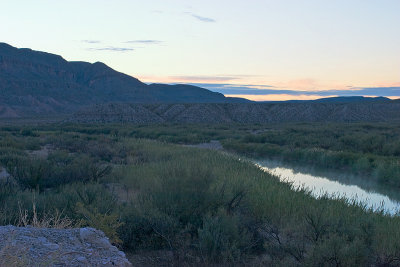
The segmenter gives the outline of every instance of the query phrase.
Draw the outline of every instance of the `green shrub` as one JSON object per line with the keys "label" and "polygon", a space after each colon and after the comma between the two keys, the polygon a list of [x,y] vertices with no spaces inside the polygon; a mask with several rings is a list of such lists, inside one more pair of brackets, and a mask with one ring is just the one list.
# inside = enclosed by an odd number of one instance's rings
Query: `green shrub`
{"label": "green shrub", "polygon": [[117,231],[123,224],[119,219],[118,214],[108,213],[100,213],[96,207],[92,205],[88,206],[80,202],[76,203],[76,211],[78,216],[83,216],[79,223],[80,225],[85,226],[89,226],[99,230],[103,231],[108,238],[109,238],[111,243],[118,246],[122,245],[122,241],[119,237]]}
{"label": "green shrub", "polygon": [[203,225],[198,231],[198,239],[200,252],[203,256],[205,261],[211,260],[217,262],[221,261],[224,262],[232,262],[240,260],[242,254],[246,253],[245,249],[250,243],[251,238],[246,229],[240,226],[240,218],[228,215],[223,211],[222,211],[213,216],[206,216],[203,220]]}
{"label": "green shrub", "polygon": [[35,137],[39,136],[30,129],[26,128],[25,129],[21,129],[19,133],[21,135],[26,137],[27,136]]}

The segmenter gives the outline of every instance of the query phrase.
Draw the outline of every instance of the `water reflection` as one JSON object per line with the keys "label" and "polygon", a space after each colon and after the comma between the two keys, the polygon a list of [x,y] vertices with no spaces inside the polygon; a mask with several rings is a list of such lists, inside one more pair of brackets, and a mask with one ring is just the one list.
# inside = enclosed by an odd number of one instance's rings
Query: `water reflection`
{"label": "water reflection", "polygon": [[[265,171],[277,176],[283,181],[286,181],[292,183],[294,188],[307,188],[316,197],[327,194],[333,197],[345,197],[351,200],[356,200],[363,203],[369,208],[377,209],[382,208],[389,214],[394,214],[400,209],[399,194],[398,192],[383,189],[378,185],[371,182],[366,183],[366,180],[358,177],[337,172],[324,172],[320,170],[311,169],[307,169],[300,167],[296,167],[292,165],[284,164],[280,162],[264,160],[265,161],[255,161],[257,165]],[[386,192],[376,192],[380,189]],[[364,184],[363,188],[361,188],[360,184]]]}

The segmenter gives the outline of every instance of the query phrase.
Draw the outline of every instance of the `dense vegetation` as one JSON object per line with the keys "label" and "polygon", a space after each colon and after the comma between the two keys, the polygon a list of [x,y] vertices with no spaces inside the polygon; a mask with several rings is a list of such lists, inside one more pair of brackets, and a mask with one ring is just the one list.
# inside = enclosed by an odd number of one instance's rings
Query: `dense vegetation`
{"label": "dense vegetation", "polygon": [[[304,191],[294,192],[290,186],[263,172],[253,165],[232,155],[171,144],[164,142],[185,143],[197,143],[217,139],[222,141],[225,146],[237,151],[249,153],[253,146],[263,148],[255,152],[258,156],[283,154],[270,154],[264,145],[282,147],[283,151],[293,148],[305,151],[312,146],[336,153],[354,153],[354,157],[365,154],[383,162],[396,157],[396,137],[399,131],[397,127],[352,125],[341,131],[339,126],[308,125],[265,127],[223,126],[207,129],[201,126],[104,126],[50,125],[37,127],[3,127],[0,133],[0,163],[15,179],[1,178],[0,195],[0,224],[24,224],[46,218],[55,222],[65,219],[75,225],[87,225],[103,230],[112,241],[126,251],[142,251],[171,250],[176,261],[190,263],[236,263],[281,265],[332,266],[395,266],[400,264],[400,218],[376,213],[342,199],[333,200],[323,197],[317,200]],[[359,149],[346,139],[354,136],[342,134],[362,129],[359,136],[383,136],[382,145],[371,145],[369,151],[364,141]],[[332,132],[339,136],[329,141]],[[384,148],[385,143],[391,143],[390,147]],[[313,138],[310,131],[316,131]]]}
{"label": "dense vegetation", "polygon": [[400,187],[400,124],[392,123],[331,123],[327,124],[321,123],[300,123],[298,124],[247,125],[230,126],[226,125],[209,127],[183,125],[174,127],[164,126],[145,126],[132,130],[131,135],[140,138],[147,138],[176,143],[194,143],[207,142],[214,139],[221,141],[225,149],[251,157],[276,159],[301,164],[314,165],[319,167],[349,171],[358,174],[362,174],[366,178],[374,179],[380,184],[392,187]]}

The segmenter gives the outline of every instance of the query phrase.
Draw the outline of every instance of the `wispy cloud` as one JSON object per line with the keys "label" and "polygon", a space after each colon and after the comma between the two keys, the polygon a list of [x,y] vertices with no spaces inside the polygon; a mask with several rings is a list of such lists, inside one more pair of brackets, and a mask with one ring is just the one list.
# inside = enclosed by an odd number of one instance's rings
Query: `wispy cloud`
{"label": "wispy cloud", "polygon": [[333,90],[323,91],[326,92],[337,93],[344,96],[358,95],[375,96],[400,96],[400,87],[352,87],[352,88],[344,90]]}
{"label": "wispy cloud", "polygon": [[108,51],[119,52],[123,52],[134,51],[134,49],[133,48],[123,47],[114,47],[108,46],[110,47],[103,47],[93,48],[89,48],[86,50],[93,51]]}
{"label": "wispy cloud", "polygon": [[212,18],[202,16],[195,14],[191,12],[185,12],[185,14],[187,14],[194,18],[195,18],[200,21],[210,23],[216,22],[216,20]]}
{"label": "wispy cloud", "polygon": [[186,82],[197,83],[206,82],[206,84],[212,84],[213,82],[220,85],[222,84],[216,82],[227,82],[240,79],[239,77],[227,76],[192,76],[188,75],[190,76],[170,76],[169,79],[172,80],[182,82]]}
{"label": "wispy cloud", "polygon": [[81,42],[89,44],[98,44],[102,42],[99,40],[81,40]]}
{"label": "wispy cloud", "polygon": [[157,40],[129,40],[131,41],[127,41],[124,43],[135,44],[144,44],[146,45],[159,44],[163,43],[163,41]]}

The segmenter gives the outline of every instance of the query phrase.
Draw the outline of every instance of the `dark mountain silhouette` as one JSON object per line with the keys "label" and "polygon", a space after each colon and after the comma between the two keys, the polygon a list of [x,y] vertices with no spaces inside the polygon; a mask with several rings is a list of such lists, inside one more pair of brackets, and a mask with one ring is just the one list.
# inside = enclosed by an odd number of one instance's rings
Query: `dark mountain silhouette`
{"label": "dark mountain silhouette", "polygon": [[335,97],[321,98],[313,100],[298,100],[276,101],[265,101],[262,103],[280,103],[284,102],[289,103],[363,103],[384,102],[388,102],[393,101],[390,99],[385,97],[379,96],[381,97],[375,97],[353,96],[338,96],[340,97]]}
{"label": "dark mountain silhouette", "polygon": [[[399,103],[383,97],[374,98],[360,97],[343,97],[325,98],[309,101],[290,101],[282,102],[277,106],[261,106],[251,101],[240,98],[229,98],[220,93],[213,92],[206,89],[190,85],[146,84],[133,77],[116,71],[101,62],[92,63],[84,62],[68,62],[60,56],[44,52],[35,51],[25,48],[19,49],[4,43],[0,43],[0,117],[16,117],[40,115],[51,115],[75,112],[89,106],[99,105],[95,111],[105,115],[106,110],[118,117],[118,112],[122,113],[131,118],[135,114],[142,114],[143,109],[165,107],[163,104],[177,104],[161,114],[155,113],[163,121],[190,121],[208,121],[207,116],[211,116],[219,121],[246,121],[246,117],[252,118],[261,117],[257,119],[249,119],[249,121],[290,121],[292,112],[296,113],[292,120],[320,120],[313,117],[314,112],[331,116],[335,114],[343,114],[345,120],[351,117],[355,120],[366,118],[374,120],[379,117],[392,116],[397,111],[398,105],[379,106],[383,111],[366,106],[327,106],[310,105],[289,106],[284,103],[324,104]],[[280,114],[280,109],[290,115],[288,119]],[[136,104],[151,104],[154,106],[133,105]],[[276,111],[278,115],[272,117],[271,113]],[[248,103],[241,105],[235,105],[231,103]],[[377,112],[377,117],[370,114]],[[218,105],[224,102],[228,105]],[[122,107],[128,108],[123,112]],[[270,111],[267,107],[274,107]]]}
{"label": "dark mountain silhouette", "polygon": [[384,97],[373,97],[353,96],[347,96],[345,97],[337,97],[323,98],[315,100],[313,100],[313,102],[322,103],[355,103],[374,102],[386,102],[391,101],[391,99]]}
{"label": "dark mountain silhouette", "polygon": [[177,103],[215,103],[238,102],[249,102],[248,100],[237,98],[227,98],[223,94],[214,92],[198,87],[187,85],[176,85],[154,84],[148,85],[131,76],[116,71],[101,62],[92,63],[84,62],[68,62],[60,56],[44,52],[35,51],[25,48],[19,49],[4,43],[0,43],[0,117],[14,117],[38,114],[53,114],[71,112],[87,105],[114,102],[145,103],[166,103],[170,102]]}

